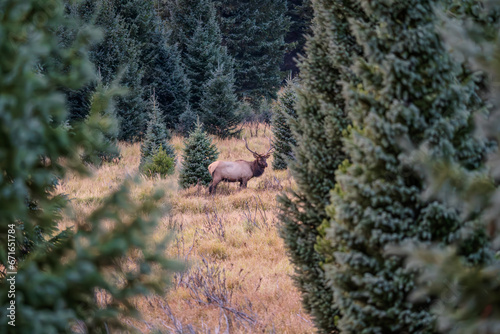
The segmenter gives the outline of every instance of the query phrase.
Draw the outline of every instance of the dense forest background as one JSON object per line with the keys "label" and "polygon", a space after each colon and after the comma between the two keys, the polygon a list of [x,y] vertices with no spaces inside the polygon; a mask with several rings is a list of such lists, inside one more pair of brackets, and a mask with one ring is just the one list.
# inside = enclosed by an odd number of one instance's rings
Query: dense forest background
{"label": "dense forest background", "polygon": [[[98,84],[108,86],[115,82],[129,91],[118,99],[116,109],[119,125],[118,139],[133,142],[141,139],[145,135],[150,107],[150,98],[154,93],[165,125],[168,129],[186,133],[186,129],[192,129],[198,116],[212,134],[227,136],[235,133],[237,124],[243,121],[259,121],[270,122],[269,105],[287,75],[296,75],[298,71],[295,61],[303,47],[313,14],[307,1],[286,1],[282,0],[252,1],[129,1],[99,0],[65,4],[66,15],[70,18],[86,24],[92,24],[100,28],[104,36],[101,42],[90,47],[89,59],[98,71],[98,81],[87,84],[84,88],[67,92],[70,105],[69,121],[85,119],[89,112],[90,98]],[[58,32],[62,45],[70,45],[85,25],[75,29],[62,29]]]}

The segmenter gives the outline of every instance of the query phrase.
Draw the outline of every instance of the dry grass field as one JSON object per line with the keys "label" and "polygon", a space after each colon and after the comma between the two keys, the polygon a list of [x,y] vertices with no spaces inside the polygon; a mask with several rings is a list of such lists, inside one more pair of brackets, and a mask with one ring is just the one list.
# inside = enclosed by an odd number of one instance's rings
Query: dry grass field
{"label": "dry grass field", "polygon": [[[167,179],[141,177],[142,182],[131,189],[133,197],[139,200],[158,186],[166,191],[164,204],[170,206],[154,236],[157,241],[169,234],[174,236],[167,256],[189,262],[189,269],[182,273],[176,274],[170,287],[163,295],[137,298],[136,305],[143,320],[122,320],[144,333],[156,332],[165,333],[311,333],[315,332],[309,317],[303,312],[299,294],[290,277],[293,272],[277,229],[276,195],[284,189],[295,186],[293,180],[287,171],[273,171],[270,166],[262,177],[250,180],[247,189],[239,190],[237,184],[220,183],[216,197],[208,195],[208,188],[196,187],[184,190],[177,185],[178,171]],[[84,217],[100,203],[101,199],[128,177],[137,175],[140,156],[140,144],[121,144],[122,159],[118,162],[106,164],[95,170],[91,178],[84,179],[71,175],[61,182],[57,192],[69,194],[76,218]],[[222,160],[252,159],[251,153],[246,150],[241,139],[215,140]],[[243,135],[248,138],[250,147],[257,152],[265,152],[268,148],[268,142],[261,127],[257,137],[250,138],[250,129],[245,127]],[[172,141],[179,157],[183,146],[182,138],[174,137]],[[271,167],[272,157],[268,162]]]}

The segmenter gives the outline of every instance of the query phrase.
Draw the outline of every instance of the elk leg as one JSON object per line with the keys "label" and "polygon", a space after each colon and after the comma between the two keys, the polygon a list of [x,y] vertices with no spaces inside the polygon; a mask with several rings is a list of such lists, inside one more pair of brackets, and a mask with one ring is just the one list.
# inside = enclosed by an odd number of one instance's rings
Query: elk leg
{"label": "elk leg", "polygon": [[221,180],[217,178],[214,178],[210,186],[209,187],[209,194],[214,194],[216,193],[216,189],[218,184]]}
{"label": "elk leg", "polygon": [[216,190],[217,184],[213,182],[212,183],[209,187],[209,194],[215,194],[216,192]]}

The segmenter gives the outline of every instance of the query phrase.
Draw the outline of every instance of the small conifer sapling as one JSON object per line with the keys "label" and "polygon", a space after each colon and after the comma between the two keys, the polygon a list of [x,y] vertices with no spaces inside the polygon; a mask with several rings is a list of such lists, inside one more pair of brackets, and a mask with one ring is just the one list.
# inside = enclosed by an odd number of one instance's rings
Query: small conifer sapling
{"label": "small conifer sapling", "polygon": [[219,153],[216,147],[212,142],[210,137],[203,131],[201,122],[197,121],[195,130],[190,135],[185,144],[182,165],[179,178],[179,182],[182,188],[187,188],[194,185],[200,184],[206,186],[211,182],[212,178],[208,170],[208,166],[217,159]]}

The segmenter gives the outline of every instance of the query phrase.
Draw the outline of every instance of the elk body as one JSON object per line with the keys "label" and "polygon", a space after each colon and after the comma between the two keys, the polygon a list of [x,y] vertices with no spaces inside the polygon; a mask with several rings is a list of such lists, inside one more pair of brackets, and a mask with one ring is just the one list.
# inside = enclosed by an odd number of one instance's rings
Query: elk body
{"label": "elk body", "polygon": [[261,176],[264,172],[266,167],[268,166],[266,161],[269,157],[273,148],[273,147],[270,141],[270,148],[266,154],[259,154],[249,149],[248,144],[245,139],[245,146],[253,155],[255,159],[254,161],[237,160],[238,161],[216,161],[208,166],[208,170],[212,177],[212,183],[210,184],[209,191],[210,194],[215,194],[217,186],[221,181],[232,182],[240,182],[240,188],[247,188],[247,182],[252,178]]}

